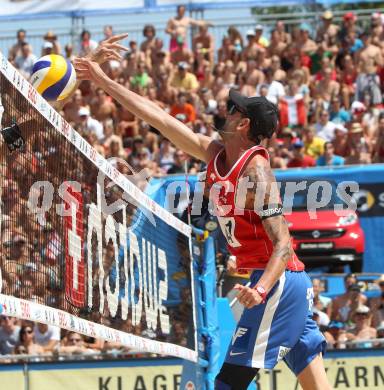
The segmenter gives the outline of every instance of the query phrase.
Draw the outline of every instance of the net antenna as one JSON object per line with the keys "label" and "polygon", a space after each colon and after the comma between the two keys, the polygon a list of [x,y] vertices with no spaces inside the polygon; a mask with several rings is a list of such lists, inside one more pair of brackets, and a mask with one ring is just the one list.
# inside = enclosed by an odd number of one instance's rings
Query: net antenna
{"label": "net antenna", "polygon": [[[0,138],[1,252],[1,279],[0,302],[6,315],[57,326],[92,337],[118,342],[135,350],[180,357],[193,362],[197,361],[197,342],[185,343],[187,332],[196,332],[195,321],[191,320],[195,309],[191,244],[191,228],[161,207],[100,154],[54,110],[0,53],[0,113],[2,130]],[[184,272],[186,276],[181,290],[173,276]],[[115,202],[123,206],[109,214],[105,208]],[[193,298],[191,303],[185,302],[182,297],[189,294]],[[97,181],[99,173],[105,178],[101,182]]]}

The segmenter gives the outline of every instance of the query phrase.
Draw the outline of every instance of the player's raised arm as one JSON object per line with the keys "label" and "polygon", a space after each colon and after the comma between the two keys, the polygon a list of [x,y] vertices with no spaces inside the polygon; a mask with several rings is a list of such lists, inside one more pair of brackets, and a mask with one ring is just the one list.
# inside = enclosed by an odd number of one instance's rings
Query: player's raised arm
{"label": "player's raised arm", "polygon": [[200,134],[196,134],[185,125],[164,111],[164,110],[148,99],[137,94],[129,90],[125,87],[110,79],[102,70],[98,64],[87,59],[79,58],[74,61],[75,68],[79,79],[93,81],[128,110],[158,130],[175,145],[189,154],[203,161],[208,162],[217,152],[221,146],[218,142],[213,140],[209,137]]}

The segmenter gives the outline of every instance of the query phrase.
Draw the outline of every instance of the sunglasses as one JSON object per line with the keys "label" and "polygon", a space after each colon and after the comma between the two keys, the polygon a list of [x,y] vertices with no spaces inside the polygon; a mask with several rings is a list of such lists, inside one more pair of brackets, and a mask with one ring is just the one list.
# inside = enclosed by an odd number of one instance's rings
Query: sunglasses
{"label": "sunglasses", "polygon": [[19,333],[24,334],[31,334],[34,332],[31,330],[24,330],[26,331],[22,331]]}
{"label": "sunglasses", "polygon": [[72,338],[68,340],[71,342],[80,342],[81,340],[82,339],[78,338],[75,339]]}
{"label": "sunglasses", "polygon": [[242,114],[246,114],[245,110],[237,106],[232,100],[228,100],[227,103],[227,111],[229,115],[232,115],[236,113],[236,111],[241,113]]}

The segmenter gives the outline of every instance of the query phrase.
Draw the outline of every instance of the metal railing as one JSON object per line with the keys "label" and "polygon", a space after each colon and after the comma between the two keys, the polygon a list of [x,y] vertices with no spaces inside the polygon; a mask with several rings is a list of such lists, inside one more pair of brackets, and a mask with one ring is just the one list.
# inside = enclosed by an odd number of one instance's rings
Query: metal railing
{"label": "metal railing", "polygon": [[[304,21],[310,24],[315,32],[321,21],[321,12],[309,12],[305,11],[301,13],[288,13],[261,15],[251,15],[245,20],[240,21],[227,17],[222,17],[218,20],[212,19],[213,25],[210,29],[215,38],[216,48],[220,47],[222,39],[230,25],[235,25],[244,37],[247,30],[254,27],[256,23],[260,23],[264,25],[267,36],[277,20],[282,20],[286,24],[288,32],[299,24]],[[79,41],[79,35],[82,29],[86,28],[91,31],[93,40],[100,41],[103,37],[102,28],[104,22],[95,22],[94,16],[85,18],[74,18],[68,21],[68,28],[60,26],[54,30],[62,47],[70,42],[76,48]],[[129,32],[129,40],[134,40],[139,43],[144,39],[142,35],[142,27],[127,23],[123,15],[117,16],[111,13],[111,18],[106,15],[105,20],[105,24],[113,24],[116,33]],[[29,43],[33,46],[35,55],[39,56],[43,42],[43,36],[49,28],[37,25],[27,29],[27,38]],[[7,55],[8,50],[15,42],[15,37],[16,31],[4,24],[0,28],[0,50]],[[384,12],[384,8],[376,8],[352,11],[358,16],[358,23],[362,25],[368,25],[372,12]],[[166,49],[168,46],[169,37],[165,32],[166,22],[154,23],[156,28],[158,37],[164,40]],[[337,24],[342,21],[343,16],[346,11],[334,11],[334,20]],[[148,19],[145,23],[151,23],[151,15],[148,15]]]}

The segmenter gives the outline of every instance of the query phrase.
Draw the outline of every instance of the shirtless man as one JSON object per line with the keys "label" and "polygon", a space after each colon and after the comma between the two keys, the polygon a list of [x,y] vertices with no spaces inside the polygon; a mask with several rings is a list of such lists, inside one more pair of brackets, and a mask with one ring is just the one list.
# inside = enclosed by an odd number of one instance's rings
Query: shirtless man
{"label": "shirtless man", "polygon": [[336,25],[332,23],[333,17],[333,15],[331,11],[327,10],[323,13],[322,18],[322,25],[318,28],[316,36],[316,41],[320,41],[324,39],[324,35],[328,35],[330,37],[336,37],[339,31],[339,27]]}
{"label": "shirtless man", "polygon": [[63,109],[64,113],[64,116],[67,122],[72,123],[78,122],[79,118],[78,113],[80,108],[84,105],[83,99],[82,97],[82,93],[80,89],[77,89],[74,93],[70,101],[66,104],[65,105]]}
{"label": "shirtless man", "polygon": [[310,37],[310,26],[306,23],[302,23],[300,26],[300,39],[298,43],[297,41],[297,47],[300,51],[301,53],[310,54],[314,53],[317,49],[317,45],[316,44]]}
{"label": "shirtless man", "polygon": [[384,64],[382,52],[380,48],[372,43],[372,37],[367,33],[363,33],[360,38],[363,40],[364,48],[360,52],[356,53],[356,59],[359,64],[359,71],[366,74],[373,74],[377,73],[378,68]]}
{"label": "shirtless man", "polygon": [[208,26],[206,25],[201,25],[203,26],[199,26],[199,30],[198,34],[194,36],[192,45],[193,49],[193,51],[196,56],[198,48],[199,50],[204,50],[204,53],[208,53],[210,63],[213,64],[214,54],[214,39],[213,35],[208,32]]}
{"label": "shirtless man", "polygon": [[332,79],[332,69],[329,67],[324,70],[324,75],[323,79],[318,82],[316,86],[316,90],[320,98],[328,102],[330,102],[332,97],[337,96],[339,96],[340,92],[340,85],[337,81],[333,80]]}
{"label": "shirtless man", "polygon": [[257,68],[257,64],[255,60],[250,58],[247,62],[246,79],[247,84],[256,86],[257,85],[261,84],[265,81],[265,77],[264,74],[261,70]]}
{"label": "shirtless man", "polygon": [[186,45],[186,40],[187,30],[189,26],[201,26],[210,25],[206,21],[200,20],[196,20],[192,18],[185,16],[186,7],[183,5],[179,5],[177,8],[177,15],[169,20],[167,24],[165,32],[171,35],[170,46],[170,51],[172,52],[176,50],[177,46],[177,42],[176,40],[179,35],[182,38],[185,45]]}
{"label": "shirtless man", "polygon": [[91,105],[91,112],[94,117],[101,122],[107,119],[116,119],[116,105],[108,98],[106,94],[102,89],[98,88],[96,91],[96,96]]}
{"label": "shirtless man", "polygon": [[285,49],[287,45],[287,44],[283,42],[281,36],[277,30],[273,30],[271,33],[271,39],[270,44],[268,47],[268,53],[270,57],[274,56],[275,55],[280,56]]}
{"label": "shirtless man", "polygon": [[193,60],[193,56],[192,51],[187,48],[185,44],[184,38],[180,35],[176,38],[177,46],[175,50],[171,52],[170,57],[172,63],[176,65],[180,62],[185,62],[191,65]]}

